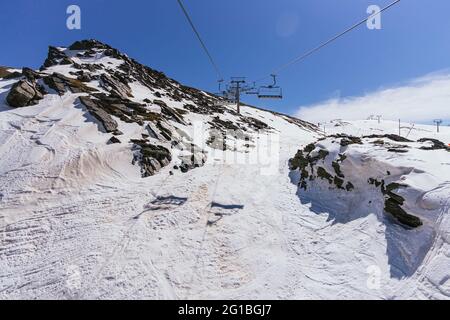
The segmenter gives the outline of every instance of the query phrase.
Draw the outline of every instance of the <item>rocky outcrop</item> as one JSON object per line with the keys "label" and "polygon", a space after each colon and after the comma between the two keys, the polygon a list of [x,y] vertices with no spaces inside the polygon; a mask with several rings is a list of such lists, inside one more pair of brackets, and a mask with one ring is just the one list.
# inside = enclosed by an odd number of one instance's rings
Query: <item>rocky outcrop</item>
{"label": "rocky outcrop", "polygon": [[393,192],[393,191],[402,187],[406,189],[407,185],[395,183],[392,183],[384,187],[384,181],[382,181],[381,185],[380,183],[382,193],[385,195],[385,205],[384,209],[387,213],[391,214],[394,218],[402,224],[409,227],[414,228],[420,227],[423,223],[418,217],[408,214],[402,207],[405,201],[405,199],[399,195]]}
{"label": "rocky outcrop", "polygon": [[425,150],[443,150],[450,151],[450,145],[447,145],[441,141],[437,140],[438,139],[426,138],[422,138],[417,141],[422,143],[427,142],[431,143],[431,146],[424,146],[420,147],[420,149]]}
{"label": "rocky outcrop", "polygon": [[[206,116],[205,122],[211,126],[211,131],[217,131],[217,135],[211,133],[207,142],[210,147],[224,150],[234,148],[234,140],[244,140],[243,146],[249,148],[249,132],[272,129],[267,123],[252,117],[244,116],[222,103],[223,99],[207,92],[183,85],[160,72],[143,65],[108,45],[95,40],[84,40],[73,43],[69,48],[49,47],[48,54],[40,73],[25,67],[21,74],[25,79],[12,90],[10,99],[14,105],[23,106],[35,103],[40,97],[39,83],[61,96],[70,93],[79,94],[79,101],[94,118],[98,120],[101,129],[114,135],[120,135],[118,119],[122,122],[137,124],[143,128],[141,143],[134,142],[134,147],[140,150],[141,158],[136,158],[134,162],[142,164],[144,176],[152,175],[166,164],[168,157],[162,158],[155,157],[157,152],[170,155],[172,150],[178,155],[177,168],[183,172],[202,166],[206,161],[206,152],[194,144],[189,136],[181,131],[180,126],[190,126],[190,112]],[[149,97],[133,97],[132,83],[148,88]],[[285,120],[298,125],[304,125],[301,121],[283,115]],[[121,143],[119,139],[112,137],[106,142],[110,144]],[[227,135],[233,143],[233,146],[226,146]],[[66,64],[65,68],[51,68]],[[180,102],[172,105],[173,101]]]}
{"label": "rocky outcrop", "polygon": [[[354,153],[355,149],[348,153],[353,144],[362,145],[377,142],[377,146],[385,148],[385,152],[401,152],[413,147],[411,145],[393,144],[382,139],[397,142],[408,142],[403,139],[392,135],[376,135],[359,138],[346,135],[334,135],[323,139],[318,142],[310,144],[299,150],[293,158],[289,160],[290,170],[298,172],[298,181],[299,191],[305,193],[316,187],[321,186],[347,194],[368,192],[365,189],[374,187],[378,191],[369,191],[368,194],[378,194],[379,199],[384,202],[384,212],[394,218],[398,223],[407,228],[417,228],[423,224],[420,218],[407,212],[404,206],[406,200],[394,191],[401,188],[408,189],[407,185],[394,182],[385,183],[394,179],[390,170],[398,170],[397,176],[402,176],[403,168],[395,169],[389,167],[382,173],[382,162],[368,158],[363,149],[359,158],[357,158],[358,152]],[[347,158],[351,153],[352,159]]]}
{"label": "rocky outcrop", "polygon": [[107,143],[108,145],[113,144],[117,144],[122,142],[116,137],[114,136],[110,138]]}
{"label": "rocky outcrop", "polygon": [[148,177],[153,175],[157,172],[162,168],[170,164],[172,157],[170,151],[166,148],[162,146],[158,146],[151,143],[146,140],[133,140],[131,141],[134,145],[135,154],[133,160],[133,164],[138,164],[141,168],[141,174],[143,178]]}
{"label": "rocky outcrop", "polygon": [[43,99],[44,93],[45,95],[45,90],[40,86],[37,83],[26,80],[21,80],[13,85],[7,96],[6,100],[8,104],[12,107],[23,107],[37,104],[39,100]]}
{"label": "rocky outcrop", "polygon": [[70,89],[72,93],[87,93],[96,92],[97,90],[86,85],[80,81],[80,80],[68,77],[59,73],[53,73],[52,75],[46,76],[43,79],[45,84],[47,85],[52,89],[54,89],[60,96],[66,92],[66,88]]}
{"label": "rocky outcrop", "polygon": [[153,103],[157,105],[161,108],[161,112],[170,119],[184,125],[186,125],[186,123],[183,118],[183,117],[179,112],[174,109],[169,107],[164,101],[160,100],[154,100]]}
{"label": "rocky outcrop", "polygon": [[73,64],[73,62],[64,52],[57,48],[52,46],[49,46],[48,55],[44,63],[40,69],[41,71],[52,66],[57,65],[62,65]]}
{"label": "rocky outcrop", "polygon": [[100,78],[102,87],[111,92],[111,95],[116,96],[122,99],[127,99],[133,96],[131,92],[131,89],[125,81],[123,77],[121,78],[116,77],[112,75],[104,74],[102,74]]}
{"label": "rocky outcrop", "polygon": [[375,134],[371,135],[368,135],[363,137],[363,138],[376,139],[380,139],[384,138],[397,142],[413,142],[413,141],[401,136],[394,134],[386,134],[380,135]]}
{"label": "rocky outcrop", "polygon": [[98,101],[85,96],[78,98],[81,102],[87,109],[103,126],[106,132],[116,134],[121,134],[118,130],[118,125],[116,121],[111,117],[111,115],[102,108]]}
{"label": "rocky outcrop", "polygon": [[110,48],[110,47],[94,39],[86,39],[88,40],[83,40],[74,42],[69,48],[71,50],[80,50],[82,51],[91,50],[95,48],[100,49],[106,49]]}

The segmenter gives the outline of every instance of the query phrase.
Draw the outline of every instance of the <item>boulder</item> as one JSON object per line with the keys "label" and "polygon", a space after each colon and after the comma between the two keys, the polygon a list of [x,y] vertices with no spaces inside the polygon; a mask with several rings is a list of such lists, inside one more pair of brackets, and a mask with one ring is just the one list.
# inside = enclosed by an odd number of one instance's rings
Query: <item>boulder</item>
{"label": "boulder", "polygon": [[152,176],[162,168],[170,164],[172,157],[170,151],[164,147],[152,144],[145,140],[132,140],[137,150],[133,159],[133,164],[139,164],[141,168],[141,173],[142,177]]}
{"label": "boulder", "polygon": [[6,99],[7,103],[12,107],[23,107],[35,104],[37,104],[37,101],[43,98],[43,94],[37,88],[35,84],[29,81],[25,80],[21,80],[14,84],[11,89]]}

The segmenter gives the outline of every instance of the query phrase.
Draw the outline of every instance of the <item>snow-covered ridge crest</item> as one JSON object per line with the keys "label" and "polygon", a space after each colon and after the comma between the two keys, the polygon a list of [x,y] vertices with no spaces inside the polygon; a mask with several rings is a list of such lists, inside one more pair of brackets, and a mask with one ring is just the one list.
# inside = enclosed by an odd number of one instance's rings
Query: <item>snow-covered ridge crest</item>
{"label": "snow-covered ridge crest", "polygon": [[[223,150],[235,148],[234,144],[249,146],[252,139],[247,133],[262,131],[273,131],[269,124],[250,115],[239,115],[233,107],[225,104],[223,99],[206,92],[185,86],[159,72],[141,64],[108,45],[93,39],[78,41],[67,47],[49,47],[48,56],[40,70],[36,71],[26,68],[18,75],[19,81],[14,83],[6,97],[7,103],[13,107],[22,107],[36,105],[47,95],[57,95],[61,97],[70,94],[76,95],[76,105],[85,110],[98,121],[99,130],[112,135],[108,143],[131,143],[135,154],[133,163],[140,165],[143,178],[152,175],[175,160],[175,168],[180,169],[184,172],[204,164],[207,160],[207,148]],[[210,133],[205,140],[193,142],[193,134],[187,134],[194,128],[193,121],[207,124],[202,130]],[[276,115],[305,130],[312,132],[316,130],[314,125],[283,115]],[[128,137],[125,127],[129,127],[134,125],[142,127],[141,135]]]}

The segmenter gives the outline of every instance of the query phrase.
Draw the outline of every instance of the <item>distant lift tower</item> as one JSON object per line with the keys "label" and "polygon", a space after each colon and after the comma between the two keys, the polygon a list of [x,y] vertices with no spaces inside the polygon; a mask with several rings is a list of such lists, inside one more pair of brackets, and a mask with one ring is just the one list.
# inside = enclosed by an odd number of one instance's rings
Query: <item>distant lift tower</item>
{"label": "distant lift tower", "polygon": [[379,124],[382,117],[382,115],[377,115],[376,117],[378,121]]}
{"label": "distant lift tower", "polygon": [[434,121],[435,125],[436,123],[437,129],[438,134],[440,131],[440,126],[442,123],[443,122],[442,119],[435,119]]}
{"label": "distant lift tower", "polygon": [[226,99],[228,101],[237,103],[237,112],[240,113],[240,98],[241,94],[245,94],[254,95],[261,99],[283,99],[282,91],[281,87],[278,86],[276,80],[276,75],[271,75],[273,81],[270,85],[262,86],[257,87],[255,82],[251,85],[247,85],[245,77],[231,77],[231,80],[227,86],[227,90],[221,91],[221,84],[223,80],[219,81],[219,95]]}
{"label": "distant lift tower", "polygon": [[233,77],[231,78],[230,87],[230,91],[234,93],[235,95],[236,102],[237,106],[237,112],[240,113],[240,98],[241,90],[244,90],[244,87],[243,87],[246,82],[244,77]]}

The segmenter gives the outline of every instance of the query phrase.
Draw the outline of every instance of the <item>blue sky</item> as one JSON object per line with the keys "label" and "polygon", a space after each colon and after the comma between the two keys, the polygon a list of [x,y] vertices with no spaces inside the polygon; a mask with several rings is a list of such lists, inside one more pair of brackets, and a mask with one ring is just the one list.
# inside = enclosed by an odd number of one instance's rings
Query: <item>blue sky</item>
{"label": "blue sky", "polygon": [[[95,38],[112,45],[145,64],[161,71],[185,84],[211,91],[216,91],[216,75],[196,40],[175,0],[127,1],[85,0],[17,0],[0,2],[3,44],[0,53],[0,65],[40,67],[46,55],[48,45],[67,45],[78,39]],[[363,26],[299,64],[292,66],[279,75],[279,83],[283,86],[285,97],[282,101],[261,101],[249,96],[246,101],[287,113],[295,113],[300,105],[310,105],[332,98],[363,95],[367,93],[399,84],[450,67],[450,18],[450,0],[404,0],[382,16],[382,30],[369,30]],[[344,29],[365,16],[367,7],[373,3],[383,7],[393,0],[251,0],[185,0],[186,6],[210,50],[225,76],[245,76],[252,79],[270,74],[272,70]],[[82,12],[82,30],[72,32],[66,28],[66,7],[71,4],[80,5]]]}

